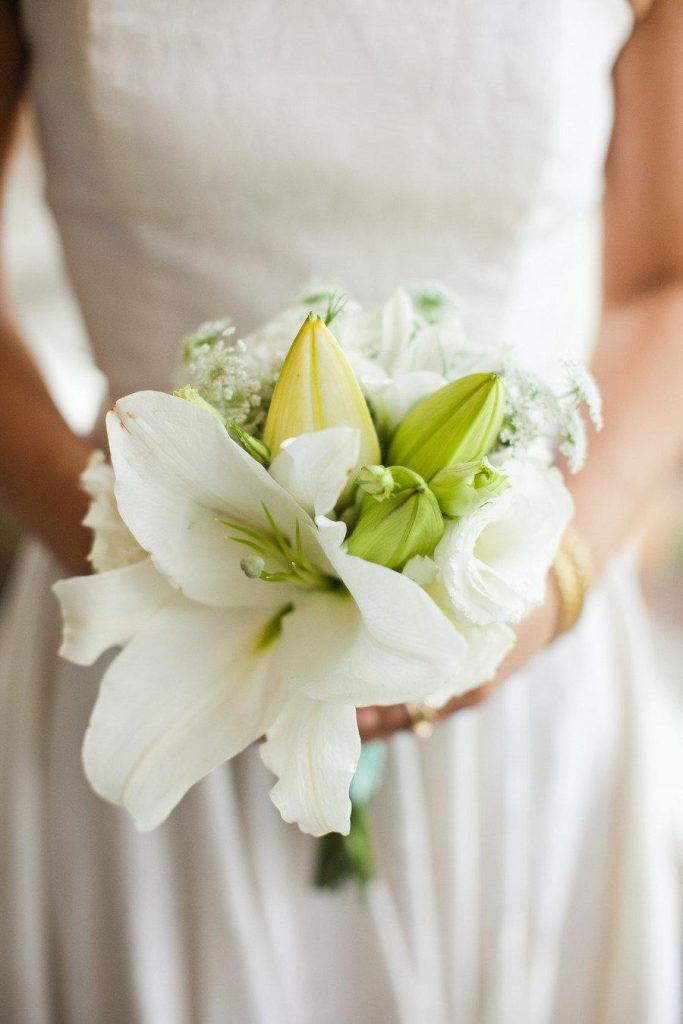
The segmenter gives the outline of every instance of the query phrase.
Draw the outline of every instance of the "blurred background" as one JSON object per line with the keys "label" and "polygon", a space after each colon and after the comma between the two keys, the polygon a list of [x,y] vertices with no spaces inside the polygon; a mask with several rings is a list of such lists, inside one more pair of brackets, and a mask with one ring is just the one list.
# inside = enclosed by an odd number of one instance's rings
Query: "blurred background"
{"label": "blurred background", "polygon": [[[85,330],[69,290],[57,235],[43,197],[43,178],[39,155],[28,118],[22,130],[12,168],[5,224],[3,233],[9,272],[10,291],[20,323],[55,400],[72,427],[83,433],[90,431],[105,393],[105,381],[90,359]],[[664,486],[654,497],[644,527],[641,548],[641,569],[644,590],[652,619],[657,650],[665,677],[670,681],[671,689],[683,697],[683,477]],[[0,508],[0,596],[20,539],[19,528]]]}

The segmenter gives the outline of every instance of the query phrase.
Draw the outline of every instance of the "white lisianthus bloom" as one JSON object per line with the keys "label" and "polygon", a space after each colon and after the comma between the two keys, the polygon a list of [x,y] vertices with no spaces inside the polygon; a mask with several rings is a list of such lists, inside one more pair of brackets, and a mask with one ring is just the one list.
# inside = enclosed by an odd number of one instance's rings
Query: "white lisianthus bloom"
{"label": "white lisianthus bloom", "polygon": [[114,472],[101,451],[96,451],[91,456],[80,478],[81,485],[91,499],[91,505],[82,523],[93,530],[94,540],[88,557],[97,575],[69,579],[57,582],[54,587],[62,608],[63,631],[60,655],[76,664],[91,665],[108,647],[124,645],[144,621],[149,618],[171,599],[175,591],[155,569],[146,551],[141,548],[121,518],[114,494]]}
{"label": "white lisianthus bloom", "polygon": [[434,554],[451,606],[476,626],[496,622],[519,622],[544,599],[547,575],[573,511],[573,502],[558,470],[532,458],[510,458],[501,465],[511,485],[502,495],[463,518],[448,525]]}
{"label": "white lisianthus bloom", "polygon": [[424,704],[436,708],[442,708],[449,700],[492,680],[503,660],[515,644],[515,634],[505,622],[493,622],[487,625],[476,625],[466,619],[453,608],[444,584],[440,568],[432,558],[417,555],[407,563],[403,572],[420,585],[448,616],[467,644],[466,657],[447,683],[424,700]]}
{"label": "white lisianthus bloom", "polygon": [[[265,734],[262,759],[280,777],[271,795],[284,818],[317,835],[330,831],[349,832],[349,788],[360,750],[355,706],[421,700],[446,683],[465,655],[465,641],[433,600],[413,580],[345,552],[345,524],[327,519],[357,457],[358,432],[343,427],[301,436],[287,444],[267,471],[232,440],[217,417],[200,406],[160,393],[145,391],[121,400],[107,419],[119,514],[147,557],[135,565],[57,584],[68,630],[77,630],[80,662],[92,661],[111,645],[125,645],[105,673],[85,739],[83,756],[86,773],[96,792],[127,808],[143,831],[160,824],[194,782]],[[73,643],[64,652],[73,658]]]}

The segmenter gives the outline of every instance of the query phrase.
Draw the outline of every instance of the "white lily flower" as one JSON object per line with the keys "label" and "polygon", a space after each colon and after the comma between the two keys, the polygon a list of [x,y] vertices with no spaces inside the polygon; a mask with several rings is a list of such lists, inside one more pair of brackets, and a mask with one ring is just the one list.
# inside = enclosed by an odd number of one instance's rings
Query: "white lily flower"
{"label": "white lily flower", "polygon": [[168,603],[176,593],[163,576],[158,573],[148,556],[143,561],[93,575],[60,580],[52,587],[60,602],[63,620],[63,635],[59,655],[79,665],[91,665],[109,648],[126,644],[142,625]]}
{"label": "white lily flower", "polygon": [[[348,813],[348,793],[360,755],[361,745],[354,706],[315,700],[303,695],[292,695],[270,730],[260,751],[263,762],[279,779],[270,794],[283,819],[291,823],[297,822],[303,831],[318,836],[330,831],[330,822],[340,824],[345,832]],[[316,781],[312,792],[310,787],[312,778]]]}
{"label": "white lily flower", "polygon": [[[128,809],[141,829],[151,829],[162,821],[189,788],[205,774],[265,734],[264,760],[280,777],[272,795],[284,817],[310,832],[349,831],[348,787],[359,753],[355,706],[421,700],[446,682],[465,654],[465,642],[442,611],[418,585],[400,574],[345,553],[343,524],[324,519],[342,491],[357,456],[358,432],[342,428],[304,435],[288,443],[274,461],[272,475],[233,442],[217,418],[199,406],[161,393],[145,392],[121,400],[107,419],[119,512],[141,548],[151,554],[144,572],[158,575],[164,603],[147,602],[137,623],[130,617],[115,636],[102,628],[109,607],[115,619],[125,604],[116,571],[59,585],[57,592],[72,614],[81,598],[80,648],[89,656],[109,643],[127,642],[104,675],[84,746],[84,767],[93,786],[103,797]],[[88,588],[98,587],[95,619],[88,617]]]}
{"label": "white lily flower", "polygon": [[573,502],[558,470],[533,458],[506,460],[502,466],[511,486],[493,501],[459,520],[449,524],[434,554],[451,606],[477,626],[500,621],[519,622],[544,599],[547,575],[573,511]]}

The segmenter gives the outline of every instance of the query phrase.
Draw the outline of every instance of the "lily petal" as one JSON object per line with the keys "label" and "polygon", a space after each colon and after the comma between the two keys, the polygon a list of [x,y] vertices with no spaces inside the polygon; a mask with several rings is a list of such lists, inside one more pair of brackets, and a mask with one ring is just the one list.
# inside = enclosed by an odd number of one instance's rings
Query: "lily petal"
{"label": "lily petal", "polygon": [[282,665],[289,679],[317,699],[354,704],[386,704],[418,700],[429,695],[453,678],[465,655],[466,642],[435,602],[412,580],[384,567],[347,554],[341,547],[344,526],[318,517],[319,540],[337,574],[349,593],[314,594],[299,601],[295,612],[283,621]]}
{"label": "lily petal", "polygon": [[270,474],[311,516],[324,515],[333,509],[340,495],[349,482],[350,477],[358,462],[360,442],[359,430],[348,427],[336,427],[304,434],[284,442],[270,467]]}
{"label": "lily petal", "polygon": [[265,636],[263,615],[253,611],[228,612],[195,604],[179,595],[139,630],[105,673],[84,742],[83,757],[86,774],[94,789],[107,800],[126,807],[140,830],[150,830],[162,822],[191,786],[213,769],[242,750],[269,729],[283,703],[285,692],[274,674],[273,647],[259,647]]}
{"label": "lily petal", "polygon": [[107,463],[103,451],[93,451],[80,477],[80,485],[91,498],[91,504],[83,521],[83,525],[90,527],[94,534],[92,546],[88,558],[96,572],[103,572],[140,561],[146,557],[146,553],[139,545],[123,521],[117,507],[114,492],[114,475],[112,467]]}
{"label": "lily petal", "polygon": [[333,705],[310,699],[303,694],[290,697],[267,734],[267,742],[260,747],[261,757],[266,766],[278,776],[279,780],[269,793],[285,822],[297,822],[302,831],[318,837],[332,831],[349,834],[351,803],[349,796],[349,787],[359,759],[361,746],[354,707],[338,704]]}
{"label": "lily petal", "polygon": [[276,607],[286,602],[280,586],[272,586],[267,597],[262,584],[246,578],[239,566],[246,549],[230,538],[235,532],[220,520],[236,521],[267,533],[270,529],[264,505],[284,532],[293,537],[299,519],[304,546],[317,552],[318,546],[311,538],[315,530],[307,515],[253,458],[231,439],[216,416],[197,405],[159,392],[139,392],[119,401],[107,420],[112,459],[116,477],[116,495],[120,513],[141,546],[150,552],[157,568],[189,597],[206,604],[225,607]]}
{"label": "lily petal", "polygon": [[63,617],[63,636],[59,654],[71,662],[81,665],[91,665],[106,649],[124,644],[148,619],[173,598],[175,592],[157,571],[148,557],[137,563],[90,576],[75,577],[57,582],[52,588],[60,603]]}
{"label": "lily petal", "polygon": [[405,289],[399,287],[382,309],[381,320],[381,345],[378,360],[391,374],[395,376],[395,366],[401,359],[404,352],[409,346],[411,337],[414,331],[417,317],[411,298]]}
{"label": "lily petal", "polygon": [[385,378],[363,378],[363,386],[378,419],[381,428],[385,436],[389,438],[410,410],[417,402],[445,386],[448,382],[444,376],[427,370],[417,370],[399,376],[393,379]]}

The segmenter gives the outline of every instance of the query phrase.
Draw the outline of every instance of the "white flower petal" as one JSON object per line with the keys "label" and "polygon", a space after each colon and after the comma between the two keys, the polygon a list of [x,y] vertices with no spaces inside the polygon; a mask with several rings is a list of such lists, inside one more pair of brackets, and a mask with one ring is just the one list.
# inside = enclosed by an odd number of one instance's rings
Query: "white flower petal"
{"label": "white flower petal", "polygon": [[285,821],[297,823],[303,832],[318,836],[334,831],[349,834],[351,803],[349,796],[349,787],[359,759],[361,746],[354,707],[340,704],[333,705],[310,699],[304,695],[291,696],[267,733],[267,742],[260,747],[262,761],[280,778],[269,794]]}
{"label": "white flower petal", "polygon": [[189,788],[206,774],[248,746],[266,731],[279,711],[286,693],[273,674],[273,648],[257,650],[265,625],[263,616],[253,611],[232,612],[200,606],[179,595],[136,634],[105,673],[84,742],[83,757],[86,773],[94,789],[108,801],[125,806],[141,830],[150,830],[163,821]]}
{"label": "white flower petal", "polygon": [[112,459],[116,476],[116,497],[122,517],[144,549],[150,552],[157,568],[189,597],[207,604],[226,607],[275,606],[285,602],[278,586],[267,587],[244,576],[239,563],[248,550],[229,538],[236,532],[219,520],[232,519],[269,533],[270,528],[262,506],[266,506],[284,533],[294,538],[297,518],[302,524],[306,548],[315,529],[305,513],[256,461],[231,440],[217,417],[195,404],[157,392],[139,392],[119,401],[107,420]]}
{"label": "white flower petal", "polygon": [[413,406],[423,398],[435,392],[448,383],[446,378],[436,373],[420,370],[403,374],[395,379],[367,377],[363,379],[363,389],[374,410],[381,428],[386,436],[391,435]]}
{"label": "white flower petal", "polygon": [[80,486],[91,497],[91,504],[82,524],[94,530],[93,542],[88,558],[96,572],[103,572],[140,561],[146,557],[146,553],[137,542],[123,521],[118,510],[114,494],[114,475],[112,467],[107,463],[103,452],[95,451],[91,455],[85,468],[80,477]]}
{"label": "white flower petal", "polygon": [[347,554],[340,546],[343,535],[340,525],[319,518],[320,539],[335,570],[350,593],[315,594],[299,600],[295,613],[283,620],[282,669],[296,685],[303,687],[312,698],[355,704],[386,704],[419,700],[450,680],[464,657],[466,644],[451,622],[424,591],[408,578],[381,566]]}
{"label": "white flower petal", "polygon": [[382,309],[382,340],[378,360],[393,376],[395,366],[401,358],[409,345],[416,321],[416,314],[411,298],[405,289],[399,287],[391,298]]}
{"label": "white flower petal", "polygon": [[492,680],[504,658],[514,646],[516,639],[513,630],[505,623],[493,623],[488,626],[476,626],[460,618],[458,624],[459,628],[467,643],[467,652],[464,662],[453,678],[452,682],[428,697],[424,703],[439,709],[451,699]]}
{"label": "white flower petal", "polygon": [[449,618],[467,643],[466,657],[449,682],[425,700],[426,705],[441,707],[449,700],[493,679],[499,666],[516,642],[515,634],[507,624],[497,622],[487,626],[476,626],[453,610],[437,564],[432,558],[416,556],[407,563],[402,572],[422,586]]}
{"label": "white flower petal", "polygon": [[60,603],[63,617],[63,635],[60,655],[70,661],[82,665],[92,664],[106,649],[124,644],[150,617],[171,600],[175,592],[156,570],[148,557],[141,562],[89,576],[76,577],[56,582],[52,588]]}
{"label": "white flower petal", "polygon": [[547,575],[573,511],[572,501],[559,472],[534,459],[509,459],[503,466],[512,486],[498,498],[457,522],[448,525],[434,555],[452,606],[473,623],[483,625],[496,621],[518,622],[543,601]]}
{"label": "white flower petal", "polygon": [[442,340],[442,331],[436,326],[425,326],[414,335],[393,366],[393,373],[396,377],[416,371],[429,371],[444,377],[448,370],[448,363]]}
{"label": "white flower petal", "polygon": [[311,516],[327,514],[333,509],[341,493],[347,485],[358,461],[360,439],[359,430],[348,427],[336,427],[304,434],[284,442],[270,467],[270,474]]}
{"label": "white flower petal", "polygon": [[404,567],[403,574],[407,576],[419,585],[426,588],[433,583],[440,577],[440,573],[435,561],[432,557],[418,555],[411,558]]}

